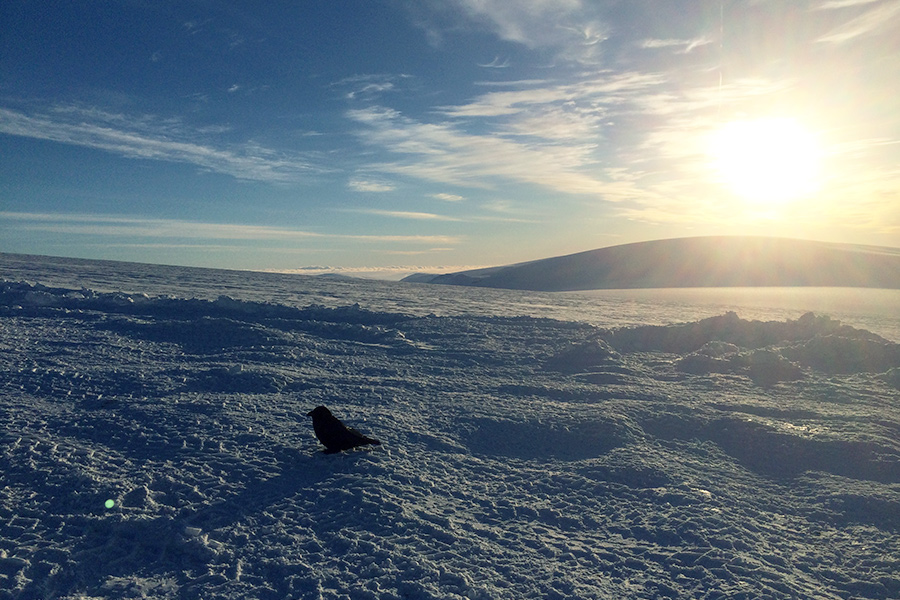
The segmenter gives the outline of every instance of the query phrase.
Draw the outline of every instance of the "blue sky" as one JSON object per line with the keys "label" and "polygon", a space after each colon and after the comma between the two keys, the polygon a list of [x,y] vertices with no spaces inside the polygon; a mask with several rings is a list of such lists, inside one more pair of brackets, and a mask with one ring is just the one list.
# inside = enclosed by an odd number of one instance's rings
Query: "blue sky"
{"label": "blue sky", "polygon": [[830,241],[900,246],[900,0],[593,0],[401,0],[228,2],[144,0],[43,2],[4,0],[0,10],[0,251],[232,268],[367,273],[384,276],[416,270],[435,271],[511,263],[635,241],[706,234],[770,234]]}

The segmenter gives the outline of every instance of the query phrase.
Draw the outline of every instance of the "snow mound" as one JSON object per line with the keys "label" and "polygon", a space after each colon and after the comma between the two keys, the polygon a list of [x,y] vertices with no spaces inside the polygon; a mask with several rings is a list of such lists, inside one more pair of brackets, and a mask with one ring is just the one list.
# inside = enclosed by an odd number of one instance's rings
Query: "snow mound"
{"label": "snow mound", "polygon": [[608,343],[601,339],[593,339],[567,349],[551,357],[545,364],[546,368],[563,372],[576,372],[594,368],[604,365],[615,364],[621,362],[621,356]]}
{"label": "snow mound", "polygon": [[881,373],[900,365],[900,345],[886,340],[874,339],[868,336],[861,337],[857,335],[850,336],[831,334],[829,335],[818,335],[807,341],[783,348],[781,352],[784,356],[801,364],[826,373],[840,374],[870,372]]}
{"label": "snow mound", "polygon": [[745,351],[738,350],[717,356],[709,356],[705,351],[705,347],[676,361],[675,366],[677,370],[697,375],[717,373],[741,374],[745,375],[760,385],[770,385],[780,382],[800,379],[804,376],[801,368],[796,364],[788,360],[776,351],[768,349],[760,349]]}
{"label": "snow mound", "polygon": [[472,431],[467,437],[467,445],[473,453],[530,460],[578,460],[599,456],[614,448],[634,441],[640,430],[635,424],[622,420],[608,419],[600,421],[584,421],[566,425],[555,420],[549,422],[533,421],[518,422],[509,420],[481,419],[473,423]]}
{"label": "snow mound", "polygon": [[808,313],[795,320],[789,320],[785,322],[745,320],[740,318],[734,311],[720,316],[703,319],[697,322],[663,326],[646,326],[620,329],[607,332],[603,337],[618,351],[655,351],[677,353],[687,353],[696,351],[709,342],[724,342],[744,348],[760,348],[783,342],[805,341],[818,336],[833,335],[858,339],[887,341],[875,334],[845,325],[827,316],[818,316],[812,313]]}
{"label": "snow mound", "polygon": [[900,367],[890,368],[886,373],[882,374],[881,378],[886,382],[891,385],[895,388],[900,389]]}
{"label": "snow mound", "polygon": [[765,322],[744,320],[732,311],[721,316],[704,319],[697,322],[665,326],[645,326],[601,332],[599,339],[561,353],[550,362],[579,370],[589,366],[599,366],[614,359],[615,353],[660,352],[682,355],[674,364],[679,371],[697,375],[718,373],[743,374],[763,386],[785,381],[793,381],[804,377],[804,367],[831,374],[881,373],[900,365],[900,346],[870,332],[844,325],[828,317],[808,313],[795,320],[783,322]]}
{"label": "snow mound", "polygon": [[745,416],[707,417],[680,415],[676,417],[666,415],[652,417],[640,423],[645,431],[663,439],[699,440],[711,442],[746,468],[767,477],[779,478],[792,477],[808,471],[822,471],[849,478],[890,483],[900,482],[900,463],[891,444],[861,439],[852,440],[810,435],[810,430]]}

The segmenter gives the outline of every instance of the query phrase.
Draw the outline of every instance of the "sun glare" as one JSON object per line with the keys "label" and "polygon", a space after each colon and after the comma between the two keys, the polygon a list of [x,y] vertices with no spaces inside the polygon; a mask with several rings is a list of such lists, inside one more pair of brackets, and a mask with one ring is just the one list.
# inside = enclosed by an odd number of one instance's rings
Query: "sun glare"
{"label": "sun glare", "polygon": [[713,134],[710,149],[714,167],[722,183],[744,199],[754,204],[769,207],[805,196],[815,191],[819,185],[819,171],[820,151],[814,136],[791,118],[767,118],[727,123]]}

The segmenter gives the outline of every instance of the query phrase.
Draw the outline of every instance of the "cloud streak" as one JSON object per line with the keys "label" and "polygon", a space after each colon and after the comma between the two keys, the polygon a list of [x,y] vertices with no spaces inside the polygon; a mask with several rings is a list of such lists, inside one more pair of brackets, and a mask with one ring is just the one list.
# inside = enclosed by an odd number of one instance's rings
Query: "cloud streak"
{"label": "cloud streak", "polygon": [[243,241],[285,241],[324,240],[442,244],[455,244],[461,240],[456,236],[436,235],[400,235],[344,234],[313,232],[282,227],[210,223],[172,219],[166,219],[103,215],[9,212],[0,212],[0,220],[15,222],[17,228],[24,230],[59,234],[122,237],[136,240],[149,238],[166,239],[222,240]]}
{"label": "cloud streak", "polygon": [[382,193],[394,191],[397,188],[392,184],[386,182],[360,178],[352,178],[348,183],[348,188],[356,192]]}
{"label": "cloud streak", "polygon": [[672,48],[676,48],[678,53],[687,54],[700,47],[713,43],[713,39],[709,37],[701,37],[693,39],[649,39],[645,40],[640,44],[641,48],[649,49]]}
{"label": "cloud streak", "polygon": [[516,43],[531,49],[551,49],[559,59],[589,64],[595,64],[599,58],[601,42],[607,38],[608,27],[599,16],[596,4],[579,0],[519,0],[512,2],[505,0],[452,0],[445,5],[470,22],[478,23],[494,32],[500,39]]}
{"label": "cloud streak", "polygon": [[462,196],[453,194],[445,193],[435,193],[430,196],[441,201],[450,202],[460,202],[466,199]]}
{"label": "cloud streak", "polygon": [[72,107],[59,107],[52,111],[31,114],[0,107],[0,133],[16,136],[50,141],[101,150],[129,158],[184,163],[240,179],[268,182],[295,182],[328,170],[301,155],[277,151],[249,143],[227,147],[200,142],[193,138],[208,137],[208,133],[189,130],[176,120],[162,120],[147,116],[134,117],[97,110]]}
{"label": "cloud streak", "polygon": [[556,84],[545,82],[527,82],[519,88],[490,91],[464,104],[440,107],[440,115],[445,118],[429,122],[413,119],[392,108],[377,106],[347,111],[347,117],[359,125],[357,134],[367,145],[385,150],[396,159],[368,165],[366,169],[471,188],[493,189],[501,181],[535,185],[562,193],[607,195],[611,199],[619,198],[621,185],[609,180],[603,172],[611,166],[602,160],[604,125],[611,113],[635,102],[664,81],[660,76],[635,73],[611,74],[606,73],[573,84]]}
{"label": "cloud streak", "polygon": [[393,218],[426,221],[442,221],[457,222],[463,220],[458,218],[432,213],[424,212],[404,211],[373,209],[347,209],[347,212],[353,212]]}
{"label": "cloud streak", "polygon": [[488,189],[495,187],[496,178],[517,182],[536,184],[559,191],[576,193],[599,192],[602,188],[602,182],[581,169],[596,162],[591,156],[592,144],[546,147],[518,142],[499,135],[484,135],[468,133],[449,123],[425,123],[406,117],[394,110],[381,107],[349,111],[348,117],[363,126],[357,134],[367,143],[408,159],[367,165],[369,169],[447,184]]}
{"label": "cloud streak", "polygon": [[[857,17],[834,29],[818,39],[821,43],[843,44],[864,36],[875,34],[895,27],[900,16],[900,1],[894,1],[881,3]],[[838,3],[827,3],[822,8],[831,8],[833,9],[868,4],[868,2],[859,1],[851,3],[844,2]]]}

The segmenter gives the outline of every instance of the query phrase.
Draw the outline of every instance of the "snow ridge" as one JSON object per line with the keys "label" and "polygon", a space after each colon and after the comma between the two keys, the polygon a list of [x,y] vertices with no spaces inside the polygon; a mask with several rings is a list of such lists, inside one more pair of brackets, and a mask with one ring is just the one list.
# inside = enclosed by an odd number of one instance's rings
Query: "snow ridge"
{"label": "snow ridge", "polygon": [[[59,287],[3,280],[0,296],[0,598],[722,598],[883,598],[900,596],[900,402],[899,345],[821,315],[778,322],[748,321],[733,313],[676,325],[602,329],[582,323],[526,317],[413,315],[345,306],[298,306],[221,296],[214,300]],[[382,440],[382,446],[332,455],[323,454],[305,412],[323,403],[344,421]]]}

